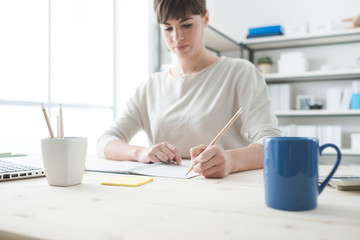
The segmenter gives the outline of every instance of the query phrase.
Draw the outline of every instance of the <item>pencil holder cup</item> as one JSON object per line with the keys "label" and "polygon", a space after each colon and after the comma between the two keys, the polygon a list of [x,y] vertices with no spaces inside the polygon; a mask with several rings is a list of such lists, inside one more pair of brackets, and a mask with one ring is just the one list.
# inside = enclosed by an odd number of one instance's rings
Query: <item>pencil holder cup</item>
{"label": "pencil holder cup", "polygon": [[82,183],[83,174],[85,169],[86,156],[87,150],[87,138],[79,137],[67,137],[65,138],[46,138],[41,140],[41,145],[42,157],[44,165],[45,173],[48,184],[52,186],[70,186]]}

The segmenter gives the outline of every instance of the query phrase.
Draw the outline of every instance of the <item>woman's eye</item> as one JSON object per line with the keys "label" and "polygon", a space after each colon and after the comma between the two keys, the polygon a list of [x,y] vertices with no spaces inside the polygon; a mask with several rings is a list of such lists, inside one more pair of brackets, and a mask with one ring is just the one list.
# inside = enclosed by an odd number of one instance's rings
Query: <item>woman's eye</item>
{"label": "woman's eye", "polygon": [[172,27],[167,27],[169,28],[164,28],[164,31],[171,31],[172,29]]}
{"label": "woman's eye", "polygon": [[192,26],[192,24],[184,24],[183,27],[188,28]]}

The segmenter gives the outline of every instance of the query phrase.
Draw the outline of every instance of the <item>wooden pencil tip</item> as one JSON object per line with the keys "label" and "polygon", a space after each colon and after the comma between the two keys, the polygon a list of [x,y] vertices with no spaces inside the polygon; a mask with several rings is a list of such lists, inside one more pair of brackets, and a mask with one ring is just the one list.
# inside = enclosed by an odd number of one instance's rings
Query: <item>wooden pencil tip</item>
{"label": "wooden pencil tip", "polygon": [[191,167],[185,175],[185,176],[189,174],[193,169],[194,166],[192,165]]}

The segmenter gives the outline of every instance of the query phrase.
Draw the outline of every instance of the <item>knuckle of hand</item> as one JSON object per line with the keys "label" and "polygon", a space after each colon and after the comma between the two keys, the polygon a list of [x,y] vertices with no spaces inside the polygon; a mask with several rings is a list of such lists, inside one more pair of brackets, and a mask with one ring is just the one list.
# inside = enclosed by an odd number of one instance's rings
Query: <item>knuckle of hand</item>
{"label": "knuckle of hand", "polygon": [[204,164],[198,164],[198,168],[200,172],[201,171],[202,172],[206,170],[206,168],[202,165]]}
{"label": "knuckle of hand", "polygon": [[198,158],[199,162],[204,162],[208,160],[208,157],[206,153],[201,153],[203,154],[200,154]]}
{"label": "knuckle of hand", "polygon": [[195,148],[193,147],[191,148],[190,149],[190,154],[193,155],[195,151]]}

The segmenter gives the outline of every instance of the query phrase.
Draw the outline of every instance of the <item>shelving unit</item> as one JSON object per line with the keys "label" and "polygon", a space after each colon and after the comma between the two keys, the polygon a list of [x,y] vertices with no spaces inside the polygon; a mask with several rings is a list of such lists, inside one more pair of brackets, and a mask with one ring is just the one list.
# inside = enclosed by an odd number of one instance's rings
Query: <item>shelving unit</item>
{"label": "shelving unit", "polygon": [[360,29],[348,29],[350,30],[335,31],[330,33],[316,34],[308,34],[297,36],[278,36],[259,38],[255,38],[246,40],[242,43],[250,49],[258,51],[289,48],[303,47],[334,44],[343,43],[352,43],[360,41]]}
{"label": "shelving unit", "polygon": [[338,111],[326,110],[291,110],[287,111],[277,111],[275,112],[278,117],[292,117],[311,116],[317,116],[321,117],[321,116],[325,117],[332,116],[360,116],[360,110],[342,110]]}
{"label": "shelving unit", "polygon": [[[344,148],[342,148],[341,151],[342,155],[345,156],[353,156],[357,157],[360,156],[360,150],[355,151],[355,150]],[[328,148],[330,149],[325,149],[322,154],[322,155],[327,156],[332,156],[337,154],[337,153],[334,149]]]}
{"label": "shelving unit", "polygon": [[[360,117],[360,110],[341,110],[337,111],[329,110],[290,110],[288,111],[277,111],[276,114],[279,119],[279,123],[293,123],[299,125],[316,125],[320,126],[331,122],[335,125],[341,125],[342,129],[346,129],[347,133],[344,130],[342,138],[347,140],[347,144],[342,147],[341,151],[345,160],[353,159],[352,163],[359,163],[360,150],[355,151],[349,148],[349,134],[352,132],[360,132]],[[289,48],[309,47],[318,46],[360,42],[360,29],[354,29],[352,30],[342,31],[326,34],[309,35],[292,37],[281,36],[247,40],[243,42],[244,46],[250,51],[249,57],[252,62],[255,51],[260,51],[279,50]],[[264,75],[265,79],[268,84],[284,83],[291,84],[296,83],[311,88],[311,84],[317,82],[325,82],[334,81],[343,82],[349,80],[360,80],[360,69],[345,69],[341,70],[321,71],[311,71],[303,73],[293,74],[281,74],[275,73]],[[335,151],[331,149],[326,149],[323,154],[324,158],[329,157],[331,163]]]}
{"label": "shelving unit", "polygon": [[205,44],[208,49],[215,52],[219,55],[221,55],[221,52],[226,51],[242,51],[242,49],[241,44],[232,39],[219,31],[215,28],[211,26],[208,26],[205,30]]}
{"label": "shelving unit", "polygon": [[360,79],[360,69],[352,69],[348,70],[343,70],[321,71],[311,71],[303,73],[295,74],[280,74],[276,73],[266,74],[264,76],[267,82],[270,83],[294,82],[299,81],[325,81],[342,79],[343,80],[356,80]]}
{"label": "shelving unit", "polygon": [[[356,29],[346,30],[323,34],[308,34],[301,36],[279,36],[249,39],[242,42],[237,42],[210,25],[205,32],[205,44],[207,48],[215,52],[221,56],[221,52],[230,51],[240,51],[240,57],[243,58],[244,54],[244,50],[248,51],[249,61],[254,62],[254,52],[261,51],[277,50],[291,48],[309,47],[350,43],[360,43],[360,29]],[[280,123],[282,119],[286,119],[290,122],[296,122],[305,119],[307,123],[316,122],[315,119],[322,125],[322,119],[326,119],[326,123],[334,119],[339,120],[333,124],[341,125],[351,122],[351,131],[360,132],[360,110],[343,110],[339,111],[321,110],[290,110],[288,111],[277,111],[276,114]],[[296,74],[279,74],[275,73],[264,75],[265,79],[268,84],[284,83],[293,84],[291,83],[311,84],[311,82],[318,82],[352,80],[360,80],[360,69],[345,69],[341,70],[321,71],[312,71]],[[352,158],[356,164],[360,164],[360,150],[356,151],[352,150],[346,145],[342,150],[342,154],[347,157]],[[322,156],[330,156],[332,160],[332,156],[336,153],[331,150],[325,150]]]}
{"label": "shelving unit", "polygon": [[277,36],[262,38],[248,39],[241,43],[249,52],[249,60],[254,63],[254,51],[260,51],[282,49],[290,48],[309,47],[329,45],[343,43],[353,43],[360,42],[360,29],[348,29],[350,30],[336,31],[330,33],[316,34],[309,34],[297,36]]}

